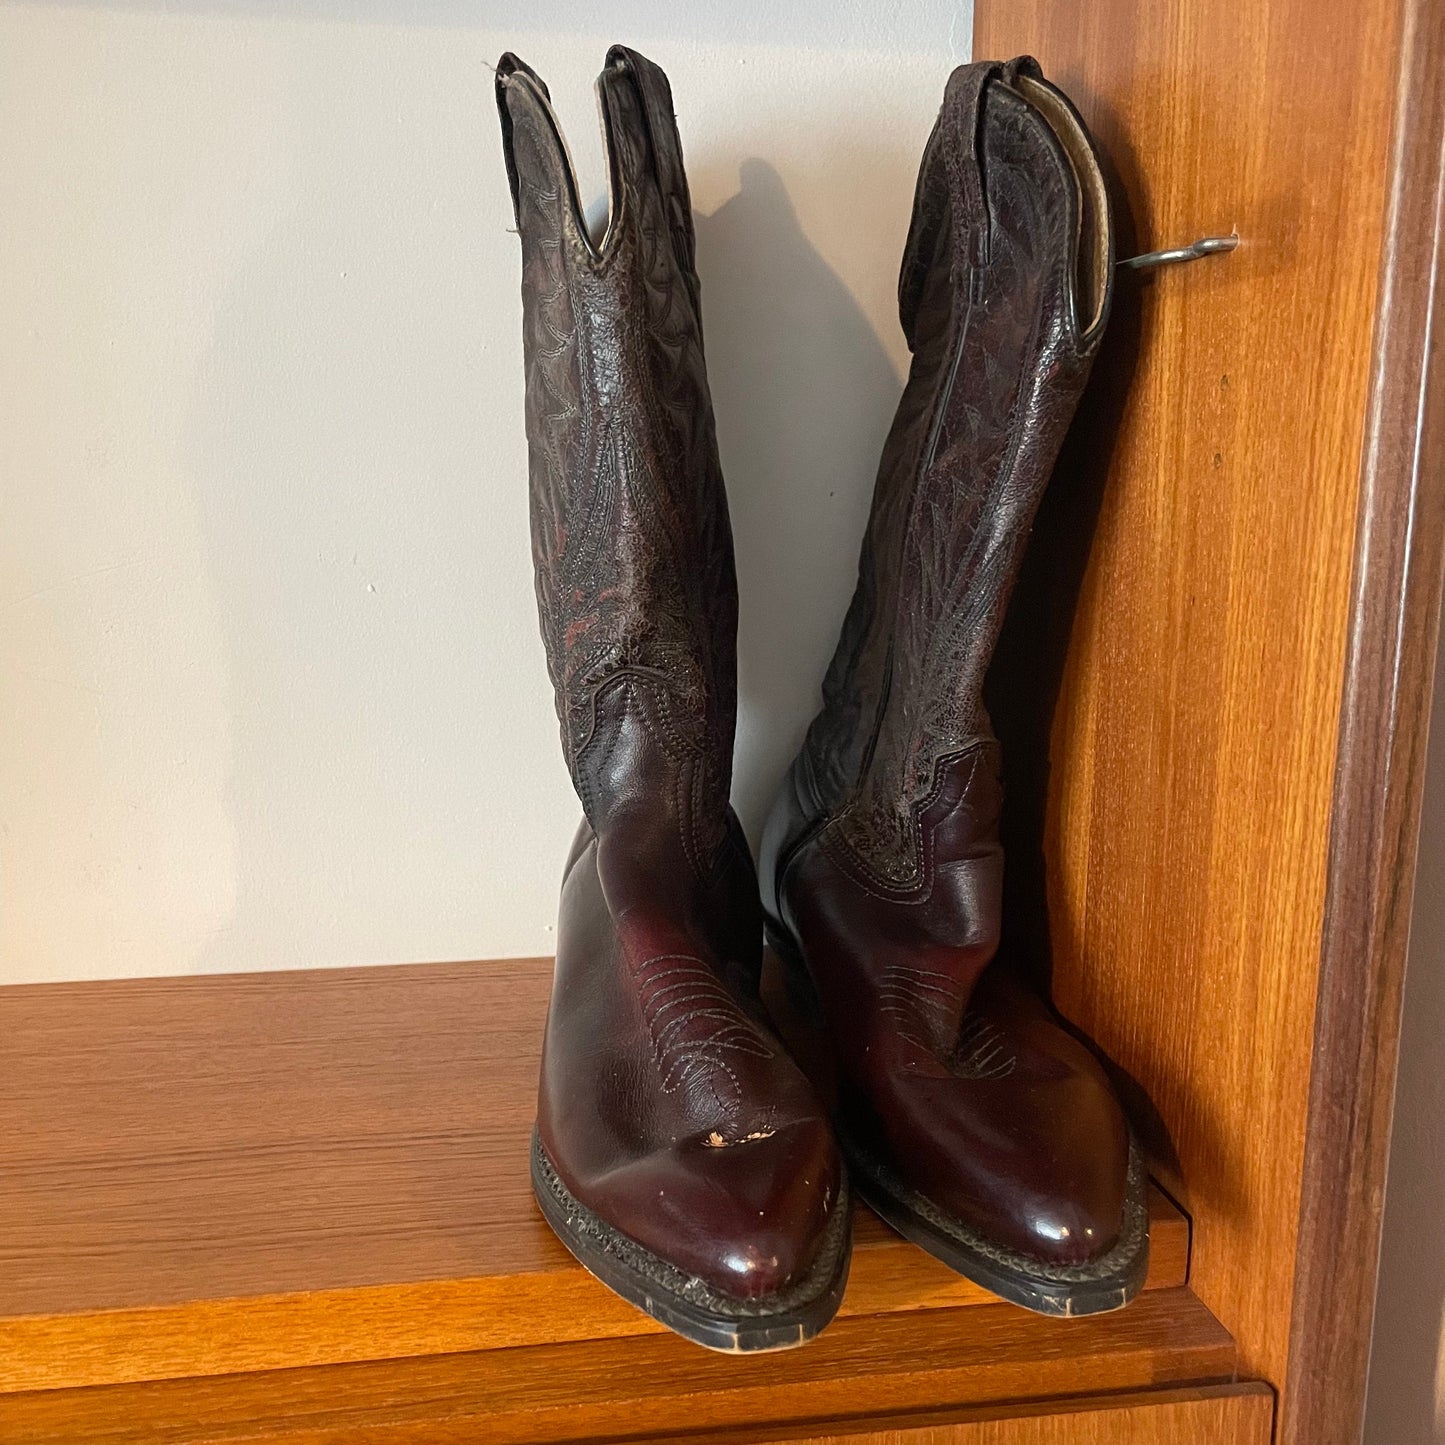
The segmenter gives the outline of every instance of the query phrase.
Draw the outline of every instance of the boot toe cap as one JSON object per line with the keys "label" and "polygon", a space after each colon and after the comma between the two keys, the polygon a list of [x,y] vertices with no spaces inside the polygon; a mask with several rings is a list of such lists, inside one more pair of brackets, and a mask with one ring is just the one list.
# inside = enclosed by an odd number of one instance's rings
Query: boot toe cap
{"label": "boot toe cap", "polygon": [[1051,1266],[1075,1266],[1095,1261],[1116,1245],[1123,1231],[1129,1176],[1129,1140],[1126,1120],[1103,1071],[1089,1052],[1051,1020],[1015,1020],[1011,1031],[1017,1058],[1015,1070],[1005,1077],[985,1079],[916,1075],[898,1075],[881,1104],[892,1167],[932,1203],[993,1243]]}
{"label": "boot toe cap", "polygon": [[729,1134],[720,1129],[709,1130],[640,1159],[607,1177],[592,1207],[637,1242],[675,1267],[731,1298],[754,1300],[778,1293],[801,1280],[811,1271],[836,1210],[840,1207],[841,1167],[827,1123],[820,1118],[797,1121],[773,1130],[753,1129]]}

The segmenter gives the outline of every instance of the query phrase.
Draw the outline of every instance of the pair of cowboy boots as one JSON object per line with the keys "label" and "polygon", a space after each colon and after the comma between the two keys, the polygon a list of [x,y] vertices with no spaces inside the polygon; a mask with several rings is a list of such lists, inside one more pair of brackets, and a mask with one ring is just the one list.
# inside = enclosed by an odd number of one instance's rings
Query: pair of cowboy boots
{"label": "pair of cowboy boots", "polygon": [[[501,58],[496,89],[522,256],[532,537],[539,611],[565,755],[584,815],[565,868],[531,1166],[538,1204],[568,1249],[610,1287],[692,1341],[728,1352],[780,1348],[812,1338],[838,1310],[849,1265],[851,1187],[905,1236],[1006,1299],[1047,1314],[1081,1314],[1123,1306],[1142,1285],[1148,1248],[1142,1164],[1101,1066],[995,956],[1001,913],[1000,754],[980,698],[1029,527],[1108,318],[1113,262],[1111,220],[1096,153],[1074,108],[1028,58],[955,70],[923,159],[898,293],[913,366],[882,458],[854,596],[815,718],[765,828],[759,879],[729,798],[736,703],[736,580],[704,360],[690,202],[666,76],[638,53],[615,46],[597,83],[610,181],[606,234],[590,236],[546,85],[514,55]],[[785,1051],[758,997],[765,927],[827,1053],[831,1102]]]}

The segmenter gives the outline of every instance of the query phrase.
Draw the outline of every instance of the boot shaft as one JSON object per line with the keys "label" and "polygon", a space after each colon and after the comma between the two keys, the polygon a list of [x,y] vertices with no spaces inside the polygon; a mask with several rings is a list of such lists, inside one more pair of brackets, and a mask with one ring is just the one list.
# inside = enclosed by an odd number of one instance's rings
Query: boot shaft
{"label": "boot shaft", "polygon": [[990,735],[982,689],[1035,511],[1089,370],[1108,312],[1114,258],[1107,197],[1092,144],[1068,101],[1025,59],[955,70],[923,159],[899,284],[899,313],[913,358],[902,401],[883,452],[855,592],[823,689],[824,706],[809,731],[801,767],[818,813],[834,813],[852,849],[881,882],[905,884],[919,875],[918,809],[936,788],[939,765]]}
{"label": "boot shaft", "polygon": [[[570,160],[543,82],[515,56],[504,56],[497,70],[497,97],[523,260],[523,302],[532,543],[540,621],[568,765],[590,823],[603,827],[620,791],[658,785],[666,773],[684,771],[702,851],[719,839],[729,791],[735,712],[736,587],[731,538],[705,370],[691,211],[667,82],[661,70],[633,52],[615,46],[597,83],[610,179],[607,235],[594,245],[583,220]],[[640,761],[623,756],[639,728],[658,740]]]}

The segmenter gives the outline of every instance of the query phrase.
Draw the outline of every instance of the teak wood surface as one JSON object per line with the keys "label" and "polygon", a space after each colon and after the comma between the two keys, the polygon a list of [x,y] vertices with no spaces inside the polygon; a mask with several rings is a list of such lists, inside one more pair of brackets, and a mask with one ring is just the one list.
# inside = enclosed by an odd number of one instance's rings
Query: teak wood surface
{"label": "teak wood surface", "polygon": [[825,1418],[1144,1390],[1152,1386],[1232,1379],[1235,1352],[1227,1334],[1187,1289],[1150,1291],[1121,1312],[1072,1321],[1044,1320],[1004,1304],[839,1320],[806,1348],[769,1355],[722,1356],[659,1334],[218,1377],[0,1395],[0,1440],[28,1445],[132,1445],[260,1438],[309,1445],[346,1441],[485,1441],[489,1445],[537,1445],[653,1434],[674,1438],[756,1422],[801,1422]]}
{"label": "teak wood surface", "polygon": [[[1405,963],[1440,612],[1442,537],[1445,530],[1445,332],[1438,320],[1445,273],[1445,5],[1426,1],[1404,7],[1387,217],[1357,533],[1351,636],[1346,664],[1319,994],[1290,1350],[1290,1402],[1283,1445],[1312,1445],[1360,1420],[1369,1357]],[[1356,1241],[1355,1267],[1341,1269],[1333,1256],[1338,1240]]]}
{"label": "teak wood surface", "polygon": [[[1441,573],[1442,399],[1433,288],[1440,275],[1442,115],[1445,99],[1445,8],[1430,0],[1170,0],[976,0],[974,57],[1033,53],[1075,99],[1111,160],[1127,211],[1122,254],[1238,231],[1235,253],[1144,275],[1120,273],[1112,331],[1038,526],[1037,545],[1066,581],[1043,593],[1063,636],[1047,776],[1036,783],[1050,936],[1026,941],[1048,957],[1055,1000],[1128,1074],[1135,1108],[1195,1224],[1191,1284],[1238,1339],[1242,1368],[1281,1387],[1281,1445],[1346,1445],[1359,1435]],[[1085,564],[1076,537],[1093,509],[1098,518]]]}
{"label": "teak wood surface", "polygon": [[[462,1356],[412,1369],[360,1366],[301,1372],[272,1395],[257,1388],[256,1377],[29,1396],[14,1405],[0,1400],[0,1431],[12,1428],[30,1445],[222,1445],[261,1441],[275,1445],[539,1445],[543,1442],[685,1442],[689,1445],[1270,1445],[1274,1400],[1265,1385],[1239,1384],[1153,1389],[1012,1405],[962,1406],[926,1413],[851,1414],[869,1396],[846,1375],[839,1378],[819,1421],[738,1428],[719,1427],[719,1410],[785,1419],[796,1411],[789,1382],[721,1398],[707,1393],[636,1413],[637,1400],[621,1391],[603,1408],[570,1411],[552,1406],[518,1414],[509,1392],[491,1409],[486,1397],[487,1379],[476,1358]],[[802,1399],[817,1401],[823,1392],[804,1388]],[[528,1381],[534,1362],[523,1360],[519,1369]],[[76,1396],[110,1396],[105,1406]]]}
{"label": "teak wood surface", "polygon": [[864,1425],[842,1425],[819,1434],[816,1427],[797,1427],[786,1432],[769,1429],[721,1432],[697,1437],[689,1445],[1191,1445],[1198,1440],[1213,1445],[1269,1445],[1273,1416],[1273,1396],[1262,1383],[1201,1387],[1055,1403],[1042,1415],[1034,1406],[989,1407],[949,1413],[947,1420],[918,1414]]}
{"label": "teak wood surface", "polygon": [[[663,1329],[581,1270],[543,1222],[531,1198],[526,1164],[550,961],[521,961],[20,987],[0,990],[0,1048],[8,1081],[0,1096],[0,1391],[34,1390],[659,1334]],[[844,1319],[998,1303],[860,1211]],[[1188,1271],[1188,1223],[1157,1191],[1153,1199],[1151,1289],[1180,1293]]]}

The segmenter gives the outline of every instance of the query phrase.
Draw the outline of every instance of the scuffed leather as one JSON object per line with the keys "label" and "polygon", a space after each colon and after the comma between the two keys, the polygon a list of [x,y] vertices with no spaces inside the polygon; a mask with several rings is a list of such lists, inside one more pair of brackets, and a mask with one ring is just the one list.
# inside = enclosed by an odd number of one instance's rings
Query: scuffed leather
{"label": "scuffed leather", "polygon": [[1021,77],[1041,81],[1036,63],[1028,59],[955,71],[923,159],[899,287],[900,316],[912,353],[910,375],[882,458],[854,596],[824,686],[824,701],[765,828],[762,861],[765,907],[804,957],[828,1021],[848,1127],[915,1188],[986,1237],[1048,1263],[1073,1264],[1101,1255],[1119,1236],[1129,1149],[1124,1119],[1097,1062],[997,966],[1002,886],[1000,756],[982,702],[983,683],[1037,505],[1096,353],[1103,320],[1081,336],[1076,319],[1080,197],[1077,176],[1053,126],[1020,89]]}
{"label": "scuffed leather", "polygon": [[616,46],[598,83],[611,175],[611,221],[600,249],[585,235],[569,164],[541,80],[512,55],[499,62],[497,91],[521,245],[532,534],[539,613],[568,765],[585,815],[565,871],[555,974],[539,1088],[538,1133],[554,1168],[570,1192],[616,1229],[719,1291],[748,1300],[777,1292],[808,1269],[840,1193],[841,1169],[819,1099],[766,1027],[757,999],[762,925],[754,866],[728,800],[735,716],[736,588],[731,539],[704,363],[691,214],[667,81],[658,67]]}

